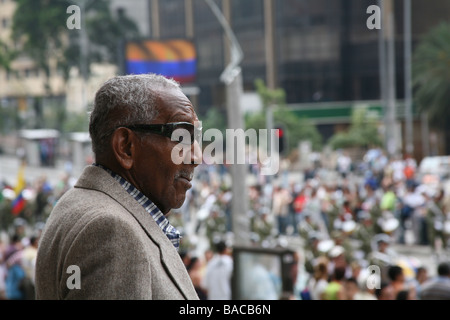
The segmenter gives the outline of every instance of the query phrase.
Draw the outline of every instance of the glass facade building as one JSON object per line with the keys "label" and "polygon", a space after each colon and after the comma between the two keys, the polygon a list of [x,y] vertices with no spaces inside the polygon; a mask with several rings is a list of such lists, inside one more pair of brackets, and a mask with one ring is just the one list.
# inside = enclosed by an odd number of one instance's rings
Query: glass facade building
{"label": "glass facade building", "polygon": [[[370,101],[382,104],[379,39],[384,30],[370,29],[366,25],[371,14],[366,12],[370,5],[381,5],[378,0],[214,0],[229,22],[244,53],[244,58],[241,64],[244,91],[255,91],[254,81],[261,77],[269,87],[285,89],[288,105],[316,103]],[[170,38],[175,37],[190,37],[195,43],[198,55],[198,76],[195,84],[201,91],[196,104],[200,115],[205,114],[210,107],[217,107],[225,111],[225,86],[220,80],[220,75],[229,61],[229,45],[222,27],[205,1],[197,0],[149,0],[149,19],[157,19],[159,34],[149,30],[150,37]],[[450,2],[446,0],[425,1],[421,0],[412,0],[412,45],[413,49],[422,36],[437,24],[450,16]],[[404,98],[404,39],[403,26],[404,2],[394,0],[393,4],[395,56],[395,84],[397,104],[401,105]],[[319,128],[327,139],[336,130],[331,122]]]}
{"label": "glass facade building", "polygon": [[[366,11],[370,5],[377,5],[379,1],[369,0],[244,0],[214,0],[227,18],[244,52],[244,59],[242,63],[244,86],[244,90],[253,90],[253,83],[256,78],[262,78],[267,82],[267,66],[273,62],[275,72],[272,80],[275,86],[286,90],[288,103],[298,103],[324,101],[376,100],[380,98],[379,60],[378,53],[378,30],[368,30],[366,23],[370,15]],[[228,55],[227,41],[221,26],[205,1],[158,0],[159,37],[164,39],[178,37],[190,37],[187,33],[187,23],[189,12],[192,14],[193,32],[192,36],[198,51],[198,85],[202,91],[200,106],[202,110],[221,101],[223,95],[219,78],[227,63]],[[415,42],[438,21],[446,19],[450,16],[450,2],[443,0],[428,2],[413,0],[413,42]],[[394,1],[395,23],[397,98],[403,99],[403,1]],[[266,44],[268,29],[266,9],[272,11],[268,14],[272,18],[274,54],[272,61],[268,61]],[[150,18],[155,16],[155,12],[149,12]]]}

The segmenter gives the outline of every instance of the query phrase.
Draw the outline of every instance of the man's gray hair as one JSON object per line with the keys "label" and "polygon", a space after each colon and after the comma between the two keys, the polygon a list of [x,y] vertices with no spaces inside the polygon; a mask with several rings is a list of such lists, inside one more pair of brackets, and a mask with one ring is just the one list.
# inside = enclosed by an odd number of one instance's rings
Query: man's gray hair
{"label": "man's gray hair", "polygon": [[158,91],[169,88],[180,88],[179,83],[172,79],[167,78],[161,75],[153,74],[140,74],[134,75],[115,76],[104,83],[96,93],[92,112],[90,114],[89,131],[92,142],[92,149],[95,155],[103,153],[109,144],[111,136],[115,127],[140,123],[148,123],[158,115],[157,104]]}

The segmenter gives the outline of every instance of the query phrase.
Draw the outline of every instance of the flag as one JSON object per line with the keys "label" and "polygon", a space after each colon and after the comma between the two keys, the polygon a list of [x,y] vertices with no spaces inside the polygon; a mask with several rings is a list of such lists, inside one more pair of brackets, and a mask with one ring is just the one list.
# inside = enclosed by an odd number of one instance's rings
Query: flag
{"label": "flag", "polygon": [[24,209],[25,205],[26,202],[24,197],[23,196],[23,192],[21,191],[17,197],[13,200],[12,205],[12,213],[15,215],[17,215]]}
{"label": "flag", "polygon": [[21,165],[18,172],[16,185],[14,189],[16,196],[12,203],[12,212],[14,215],[18,215],[23,209],[25,206],[26,201],[24,197],[23,196],[23,189],[24,191],[26,185],[25,178],[25,161],[22,161]]}
{"label": "flag", "polygon": [[22,161],[22,162],[19,168],[17,177],[17,181],[14,191],[17,197],[21,192],[22,192],[25,187],[26,184],[25,179],[25,161]]}
{"label": "flag", "polygon": [[195,47],[192,42],[184,39],[171,39],[173,40],[147,41],[132,41],[127,44],[125,52],[126,56],[126,73],[131,74],[154,73],[160,74],[169,78],[172,78],[181,83],[187,83],[195,81],[197,63]]}

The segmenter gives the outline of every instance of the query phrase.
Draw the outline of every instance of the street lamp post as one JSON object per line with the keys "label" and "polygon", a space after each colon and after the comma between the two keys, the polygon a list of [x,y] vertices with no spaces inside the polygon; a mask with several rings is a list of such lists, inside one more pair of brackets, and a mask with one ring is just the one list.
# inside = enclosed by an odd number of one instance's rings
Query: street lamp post
{"label": "street lamp post", "polygon": [[82,87],[82,104],[83,111],[87,106],[87,94],[86,83],[88,80],[88,42],[86,26],[86,17],[85,15],[86,11],[86,7],[87,1],[81,1],[81,22],[82,26],[81,31],[81,63]]}
{"label": "street lamp post", "polygon": [[411,0],[404,0],[404,42],[405,84],[405,121],[406,127],[405,134],[406,148],[406,152],[411,156],[413,156],[414,148],[413,125],[412,108],[412,98],[411,69],[411,55],[412,51],[411,36]]}
{"label": "street lamp post", "polygon": [[398,145],[398,139],[395,128],[396,128],[396,88],[395,41],[394,18],[394,5],[392,0],[379,0],[379,3],[382,9],[382,21],[383,27],[380,33],[380,69],[385,69],[380,71],[382,88],[382,99],[384,99],[385,119],[385,147],[390,157],[394,156],[397,151]]}
{"label": "street lamp post", "polygon": [[[243,58],[243,53],[239,44],[235,36],[226,19],[214,1],[210,0],[205,0],[218,20],[224,30],[227,37],[230,42],[230,62],[220,76],[221,81],[226,85],[227,120],[229,129],[244,129],[244,122],[240,104],[242,92],[242,72],[240,65]],[[247,185],[246,187],[247,166],[244,164],[233,163],[230,167],[232,180],[232,226],[234,237],[234,245],[245,245],[249,243],[249,221],[247,216],[248,206]],[[236,149],[233,154],[237,154]],[[238,144],[232,144],[236,147]]]}

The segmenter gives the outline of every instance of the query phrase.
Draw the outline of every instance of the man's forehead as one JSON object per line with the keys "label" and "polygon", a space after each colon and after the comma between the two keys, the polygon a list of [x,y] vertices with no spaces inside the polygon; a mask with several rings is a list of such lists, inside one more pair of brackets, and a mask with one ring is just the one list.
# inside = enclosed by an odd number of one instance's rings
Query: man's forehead
{"label": "man's forehead", "polygon": [[179,89],[172,88],[174,89],[162,90],[158,93],[159,97],[159,101],[158,106],[159,112],[166,116],[170,117],[171,119],[175,117],[181,117],[185,118],[187,116],[196,120],[198,119],[193,106],[191,102],[187,96]]}

